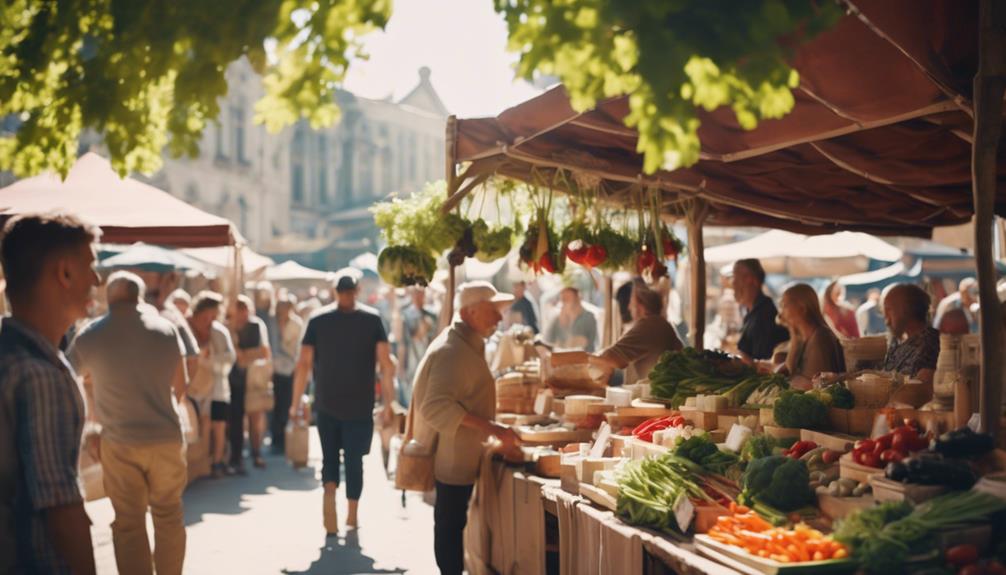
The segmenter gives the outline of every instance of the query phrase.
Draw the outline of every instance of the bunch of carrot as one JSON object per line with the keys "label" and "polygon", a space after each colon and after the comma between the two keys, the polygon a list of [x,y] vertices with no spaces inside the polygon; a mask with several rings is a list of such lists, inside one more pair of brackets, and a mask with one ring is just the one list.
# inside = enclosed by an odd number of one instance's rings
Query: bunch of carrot
{"label": "bunch of carrot", "polygon": [[774,527],[747,507],[732,503],[730,507],[731,514],[719,517],[715,526],[709,530],[708,536],[719,542],[742,548],[753,555],[783,563],[793,563],[846,558],[849,551],[840,543],[803,523],[798,524],[792,529]]}

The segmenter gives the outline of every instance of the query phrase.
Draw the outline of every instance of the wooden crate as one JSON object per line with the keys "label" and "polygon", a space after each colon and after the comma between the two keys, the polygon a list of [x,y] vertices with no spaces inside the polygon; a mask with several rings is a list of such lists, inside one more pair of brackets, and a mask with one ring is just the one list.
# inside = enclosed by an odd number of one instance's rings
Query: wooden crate
{"label": "wooden crate", "polygon": [[680,411],[682,416],[691,423],[694,427],[707,431],[711,431],[718,428],[718,417],[716,412],[706,412],[691,408],[686,408],[682,407]]}
{"label": "wooden crate", "polygon": [[876,504],[872,495],[866,495],[859,497],[840,497],[824,493],[818,493],[818,506],[823,514],[833,520],[841,519],[857,511],[871,507]]}
{"label": "wooden crate", "polygon": [[818,445],[834,451],[838,451],[844,453],[850,451],[858,438],[841,434],[834,434],[811,430],[800,430],[800,439],[806,441],[813,441]]}
{"label": "wooden crate", "polygon": [[764,432],[768,435],[776,439],[793,438],[800,438],[801,432],[800,428],[788,428],[772,426],[764,426]]}
{"label": "wooden crate", "polygon": [[877,410],[872,408],[857,408],[846,410],[848,413],[848,427],[846,433],[853,435],[867,436],[871,435],[875,418],[877,414]]}
{"label": "wooden crate", "polygon": [[906,501],[916,504],[929,500],[948,491],[947,487],[936,485],[922,485],[900,482],[887,479],[881,476],[873,476],[870,481],[873,492],[873,497],[877,502],[896,501]]}
{"label": "wooden crate", "polygon": [[883,475],[883,469],[875,468],[855,463],[852,457],[852,453],[846,453],[839,459],[840,469],[840,478],[845,478],[852,479],[859,482],[865,482],[870,481],[872,477]]}

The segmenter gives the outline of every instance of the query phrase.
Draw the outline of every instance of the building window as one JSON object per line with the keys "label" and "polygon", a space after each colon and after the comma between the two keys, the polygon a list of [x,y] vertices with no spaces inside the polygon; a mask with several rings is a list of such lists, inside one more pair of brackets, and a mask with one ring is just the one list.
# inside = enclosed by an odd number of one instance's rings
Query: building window
{"label": "building window", "polygon": [[321,204],[329,204],[329,188],[328,181],[329,157],[328,139],[324,133],[318,135],[317,144],[317,159],[316,163],[318,194],[319,200]]}
{"label": "building window", "polygon": [[245,196],[239,196],[237,201],[240,215],[239,217],[240,225],[240,230],[245,233],[248,233],[249,229],[249,207],[244,197]]}
{"label": "building window", "polygon": [[221,121],[214,124],[215,148],[215,159],[226,159],[225,140],[225,129]]}
{"label": "building window", "polygon": [[409,180],[414,183],[417,178],[417,157],[419,153],[418,145],[418,141],[415,133],[410,133],[409,138],[409,145],[408,149],[409,157]]}
{"label": "building window", "polygon": [[245,146],[245,107],[243,102],[239,102],[231,108],[231,118],[233,133],[235,159],[241,163],[248,163]]}
{"label": "building window", "polygon": [[304,203],[305,193],[304,168],[305,154],[305,143],[304,128],[302,124],[298,124],[295,128],[290,150],[291,183],[292,203],[300,205]]}

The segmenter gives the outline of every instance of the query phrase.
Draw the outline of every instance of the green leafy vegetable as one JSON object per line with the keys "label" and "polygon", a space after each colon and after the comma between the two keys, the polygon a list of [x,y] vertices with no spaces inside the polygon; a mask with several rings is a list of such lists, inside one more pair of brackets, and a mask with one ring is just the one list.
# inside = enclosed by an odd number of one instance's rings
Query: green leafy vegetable
{"label": "green leafy vegetable", "polygon": [[654,397],[670,400],[672,406],[677,407],[683,404],[687,398],[701,394],[726,396],[732,405],[741,406],[753,392],[775,386],[786,385],[784,379],[776,375],[759,375],[751,368],[722,352],[710,351],[698,351],[693,348],[686,348],[679,351],[665,352],[648,375]]}
{"label": "green leafy vegetable", "polygon": [[773,417],[778,426],[790,428],[815,429],[822,427],[827,423],[827,409],[820,399],[808,393],[790,390],[783,393],[773,407]]}
{"label": "green leafy vegetable", "polygon": [[738,463],[738,457],[733,454],[720,450],[714,442],[705,435],[694,435],[687,439],[679,440],[674,449],[674,454],[698,464],[708,471],[722,475],[726,475],[730,468]]}
{"label": "green leafy vegetable", "polygon": [[513,233],[513,229],[505,226],[492,229],[481,217],[472,224],[473,241],[477,249],[475,257],[481,261],[488,263],[507,256],[511,249]]}
{"label": "green leafy vegetable", "polygon": [[383,281],[395,287],[404,287],[412,285],[418,285],[425,286],[431,281],[436,270],[436,262],[429,254],[408,246],[389,246],[382,250],[378,258],[378,272]]}
{"label": "green leafy vegetable", "polygon": [[771,456],[773,452],[773,448],[778,444],[773,437],[768,435],[761,434],[751,436],[741,449],[740,455],[740,459],[745,462],[750,462],[756,459]]}
{"label": "green leafy vegetable", "polygon": [[785,512],[791,511],[815,502],[815,495],[809,486],[809,471],[804,461],[781,456],[774,455],[752,460],[745,470],[742,481],[742,503],[751,504],[762,502]]}
{"label": "green leafy vegetable", "polygon": [[371,209],[376,224],[382,231],[384,238],[389,245],[407,245],[432,255],[438,255],[455,245],[458,240],[462,238],[468,225],[466,221],[455,213],[442,214],[441,207],[446,199],[446,184],[441,181],[425,185],[423,190],[405,198],[396,198],[391,201],[377,203]]}
{"label": "green leafy vegetable", "polygon": [[868,572],[877,574],[904,573],[907,558],[912,554],[931,548],[933,535],[940,530],[957,529],[985,521],[989,516],[1006,510],[1006,500],[984,492],[967,491],[947,494],[927,501],[912,509],[910,504],[902,502],[890,502],[854,513],[838,523],[835,532],[835,539],[852,548],[852,556]]}
{"label": "green leafy vegetable", "polygon": [[697,480],[705,473],[702,468],[687,459],[669,453],[657,458],[646,459],[629,463],[618,478],[619,488],[616,513],[630,524],[647,526],[672,534],[681,534],[684,530],[677,523],[675,508],[686,498],[713,501]]}

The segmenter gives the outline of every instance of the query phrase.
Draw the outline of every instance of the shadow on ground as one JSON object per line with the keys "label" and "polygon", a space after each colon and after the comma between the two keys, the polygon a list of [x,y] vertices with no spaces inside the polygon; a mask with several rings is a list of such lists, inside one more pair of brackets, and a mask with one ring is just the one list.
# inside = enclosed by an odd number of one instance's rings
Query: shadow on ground
{"label": "shadow on ground", "polygon": [[357,531],[353,530],[341,535],[328,537],[320,551],[319,557],[304,571],[292,571],[284,570],[283,573],[290,575],[310,575],[321,574],[344,575],[371,574],[399,574],[406,573],[405,569],[400,568],[382,569],[375,569],[375,559],[364,554],[359,542]]}
{"label": "shadow on ground", "polygon": [[202,478],[190,485],[184,494],[185,525],[190,526],[200,522],[205,514],[216,514],[235,515],[247,511],[248,507],[242,504],[243,497],[250,495],[265,495],[272,489],[283,491],[309,491],[317,488],[319,483],[315,476],[315,469],[311,466],[296,470],[292,469],[281,455],[266,455],[267,468],[263,470],[252,467],[250,461],[247,462],[248,472],[247,476],[233,476],[216,479]]}

